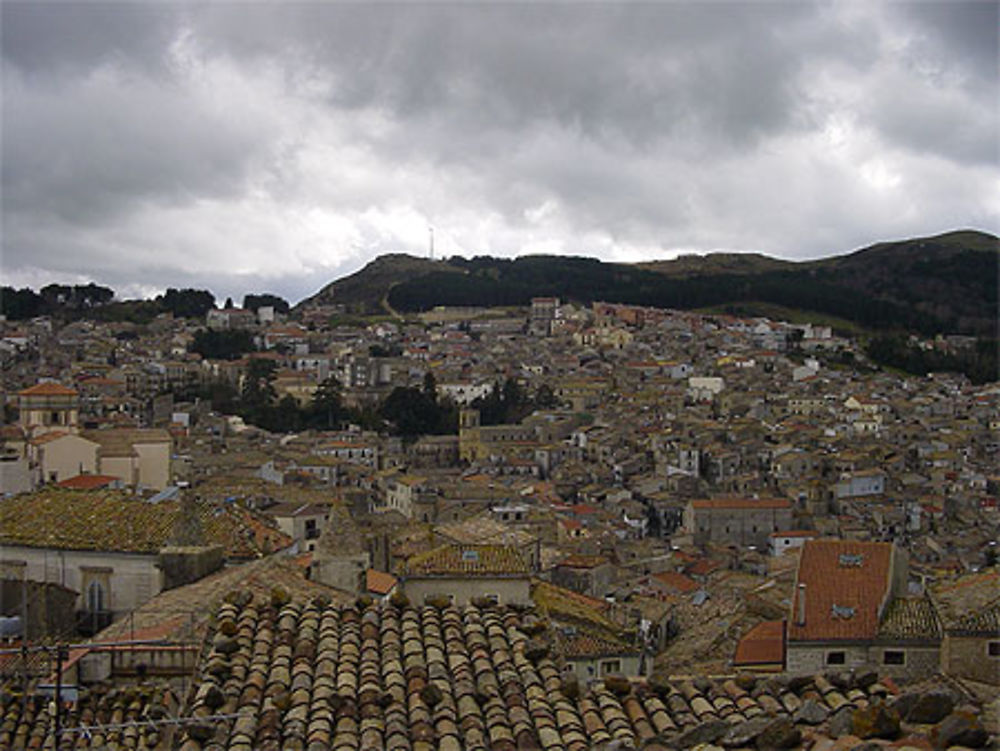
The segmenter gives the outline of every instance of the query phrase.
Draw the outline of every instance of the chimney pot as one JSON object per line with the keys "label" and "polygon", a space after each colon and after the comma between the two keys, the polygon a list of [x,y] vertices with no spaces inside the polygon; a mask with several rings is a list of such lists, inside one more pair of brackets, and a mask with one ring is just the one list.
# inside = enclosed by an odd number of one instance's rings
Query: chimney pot
{"label": "chimney pot", "polygon": [[806,583],[799,583],[798,604],[797,626],[805,626],[806,620]]}

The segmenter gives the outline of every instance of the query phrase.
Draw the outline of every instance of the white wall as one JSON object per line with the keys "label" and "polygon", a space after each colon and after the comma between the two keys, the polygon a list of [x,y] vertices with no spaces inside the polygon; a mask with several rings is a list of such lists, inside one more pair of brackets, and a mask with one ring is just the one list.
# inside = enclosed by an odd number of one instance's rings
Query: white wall
{"label": "white wall", "polygon": [[162,587],[160,571],[157,567],[157,554],[133,554],[90,551],[62,551],[20,546],[5,545],[0,551],[0,558],[3,562],[22,561],[26,563],[26,577],[30,580],[58,583],[79,593],[77,609],[84,609],[85,603],[83,588],[84,574],[82,568],[109,568],[110,593],[106,593],[106,608],[118,614],[132,610],[158,594]]}

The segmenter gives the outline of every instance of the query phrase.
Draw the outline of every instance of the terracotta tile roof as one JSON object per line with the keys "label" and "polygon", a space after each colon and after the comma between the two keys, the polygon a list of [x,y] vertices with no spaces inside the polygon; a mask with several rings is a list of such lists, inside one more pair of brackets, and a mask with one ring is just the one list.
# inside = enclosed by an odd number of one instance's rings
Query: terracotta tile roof
{"label": "terracotta tile roof", "polygon": [[941,639],[942,633],[940,622],[934,607],[928,598],[896,598],[886,608],[878,633],[879,639],[906,640],[927,640],[936,641]]}
{"label": "terracotta tile roof", "polygon": [[30,445],[40,446],[71,435],[69,432],[63,431],[51,431],[29,440]]}
{"label": "terracotta tile roof", "polygon": [[381,595],[385,595],[392,591],[399,581],[391,574],[373,569],[367,569],[366,574],[366,590],[375,594]]}
{"label": "terracotta tile roof", "polygon": [[763,621],[749,630],[740,640],[737,646],[733,662],[734,666],[745,666],[766,664],[775,665],[782,665],[784,661],[785,637],[785,621]]}
{"label": "terracotta tile roof", "polygon": [[670,571],[666,571],[655,574],[651,577],[667,587],[681,593],[689,593],[698,590],[700,586],[698,583],[683,574]]}
{"label": "terracotta tile roof", "polygon": [[[796,585],[788,625],[788,641],[872,639],[878,634],[880,610],[889,594],[892,543],[851,541],[847,540],[810,540],[805,543],[800,557]],[[800,594],[799,584],[806,584],[805,603],[805,626],[797,623]]]}
{"label": "terracotta tile roof", "polygon": [[697,576],[705,576],[721,569],[726,565],[721,561],[705,558],[701,558],[684,568],[686,573]]}
{"label": "terracotta tile roof", "polygon": [[[188,715],[210,714],[216,706],[241,714],[241,718],[216,724],[209,740],[195,740],[193,731],[181,731],[174,742],[184,749],[328,748],[345,749],[546,749],[550,751],[587,751],[615,740],[625,747],[671,748],[672,735],[718,719],[734,725],[757,716],[791,717],[810,698],[828,712],[849,702],[858,706],[890,693],[883,683],[858,682],[839,692],[819,675],[813,682],[723,678],[671,678],[659,690],[636,680],[627,694],[613,693],[600,680],[580,687],[579,695],[563,691],[562,673],[551,655],[530,656],[527,620],[535,616],[506,608],[396,607],[383,603],[365,607],[330,605],[317,598],[275,606],[268,599],[222,602],[212,622],[217,630],[199,667]],[[586,636],[579,640],[582,654],[605,654],[618,646]]]}
{"label": "terracotta tile roof", "polygon": [[581,568],[588,569],[595,568],[601,565],[609,563],[607,557],[599,555],[570,554],[556,565],[574,568]]}
{"label": "terracotta tile roof", "polygon": [[93,490],[107,487],[119,481],[118,477],[109,475],[87,474],[81,474],[56,483],[60,487],[69,489],[86,490]]}
{"label": "terracotta tile roof", "polygon": [[529,575],[530,568],[518,550],[512,546],[496,545],[447,544],[415,556],[407,562],[407,575],[412,576],[459,575],[466,576]]}
{"label": "terracotta tile roof", "polygon": [[1000,638],[1000,596],[992,602],[979,610],[968,614],[959,619],[955,624],[948,628],[948,634],[955,636],[985,636],[993,638]]}
{"label": "terracotta tile roof", "polygon": [[570,636],[565,636],[560,639],[561,653],[568,658],[589,658],[639,653],[638,649],[630,647],[622,641],[599,637],[591,634],[582,633]]}
{"label": "terracotta tile roof", "polygon": [[[106,490],[87,491],[47,488],[33,494],[0,500],[0,545],[16,545],[45,548],[154,554],[170,542],[181,505],[174,500],[151,504],[123,492]],[[206,543],[222,545],[229,558],[255,558],[264,553],[287,547],[293,541],[277,529],[265,524],[252,512],[234,504],[202,503],[197,508]]]}
{"label": "terracotta tile roof", "polygon": [[786,499],[755,499],[733,498],[717,498],[711,499],[695,500],[691,502],[694,508],[709,509],[783,509],[791,507],[791,502]]}
{"label": "terracotta tile roof", "polygon": [[532,580],[531,599],[542,613],[556,619],[586,623],[615,634],[620,628],[608,618],[607,614],[610,609],[609,603],[541,580]]}
{"label": "terracotta tile roof", "polygon": [[18,392],[19,396],[74,396],[79,395],[77,391],[58,383],[52,382],[43,382],[24,389]]}
{"label": "terracotta tile roof", "polygon": [[23,428],[20,425],[13,424],[9,425],[4,425],[0,426],[0,439],[6,440],[19,441],[24,440],[25,436]]}
{"label": "terracotta tile roof", "polygon": [[[82,692],[78,701],[68,703],[61,715],[61,725],[64,730],[61,747],[79,749],[142,749],[161,748],[162,728],[141,722],[155,717],[174,716],[181,704],[174,690],[165,682],[145,681],[136,686],[125,689],[99,683]],[[0,748],[9,749],[52,747],[54,720],[51,698],[40,694],[31,694],[22,701],[13,701],[6,706],[3,726],[0,730]],[[134,723],[133,728],[105,731],[95,728],[85,733],[76,729],[83,727],[111,723]]]}

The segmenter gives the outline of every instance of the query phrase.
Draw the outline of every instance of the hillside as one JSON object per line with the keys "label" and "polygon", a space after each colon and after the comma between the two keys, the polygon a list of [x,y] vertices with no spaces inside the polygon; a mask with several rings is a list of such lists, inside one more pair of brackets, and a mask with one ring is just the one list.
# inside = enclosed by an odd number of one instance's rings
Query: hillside
{"label": "hillside", "polygon": [[354,312],[385,312],[385,302],[400,312],[422,312],[439,305],[454,306],[527,305],[534,296],[550,295],[587,305],[596,300],[685,309],[722,308],[749,303],[777,306],[821,318],[837,318],[866,329],[924,333],[965,333],[996,338],[997,321],[997,237],[982,232],[960,231],[937,236],[877,244],[845,255],[807,262],[791,262],[756,254],[713,254],[631,265],[608,263],[589,258],[557,256],[530,256],[514,259],[482,257],[435,262],[398,254],[380,257],[357,273],[329,285],[298,307],[314,302],[344,303]]}
{"label": "hillside", "polygon": [[744,253],[719,252],[702,255],[682,255],[675,259],[636,263],[638,268],[680,278],[717,274],[749,274],[794,268],[795,262],[772,258],[759,253],[748,252]]}
{"label": "hillside", "polygon": [[910,307],[936,321],[940,330],[952,332],[984,333],[997,325],[998,238],[981,232],[959,231],[936,236],[875,245],[844,256],[827,259],[809,265],[840,285],[860,291],[875,298]]}
{"label": "hillside", "polygon": [[376,258],[359,271],[328,284],[315,294],[296,304],[295,311],[313,305],[344,305],[347,312],[355,314],[378,314],[387,312],[384,302],[390,289],[400,283],[434,273],[454,273],[460,271],[442,261],[435,261],[403,254],[388,254]]}

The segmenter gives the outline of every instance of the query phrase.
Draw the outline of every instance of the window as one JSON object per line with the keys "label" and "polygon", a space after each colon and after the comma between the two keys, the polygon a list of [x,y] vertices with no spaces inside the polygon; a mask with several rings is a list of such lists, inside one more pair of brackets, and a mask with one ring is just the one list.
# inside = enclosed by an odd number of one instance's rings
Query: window
{"label": "window", "polygon": [[987,650],[988,656],[995,658],[1000,656],[1000,641],[990,641],[987,646]]}
{"label": "window", "polygon": [[491,603],[496,604],[500,604],[500,595],[488,593],[483,595],[484,599]]}
{"label": "window", "polygon": [[101,612],[105,610],[105,594],[103,585],[97,581],[92,581],[87,589],[87,609],[91,612]]}
{"label": "window", "polygon": [[600,675],[606,675],[621,672],[621,665],[620,660],[608,660],[600,662]]}
{"label": "window", "polygon": [[836,652],[829,652],[826,656],[826,665],[844,665],[846,662],[846,653],[841,651]]}
{"label": "window", "polygon": [[883,664],[888,665],[905,665],[905,652],[900,650],[886,650],[883,654]]}

